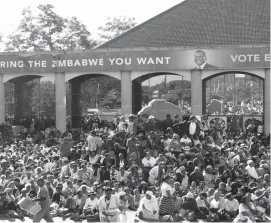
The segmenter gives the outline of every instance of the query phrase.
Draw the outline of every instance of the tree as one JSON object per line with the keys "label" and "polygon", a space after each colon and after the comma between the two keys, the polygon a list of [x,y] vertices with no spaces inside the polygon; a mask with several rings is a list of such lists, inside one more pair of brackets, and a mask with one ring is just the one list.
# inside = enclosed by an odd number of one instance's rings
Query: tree
{"label": "tree", "polygon": [[137,22],[136,24],[135,18],[130,18],[122,16],[121,17],[107,18],[107,22],[102,26],[99,27],[100,32],[99,35],[101,39],[101,41],[106,41],[110,40],[119,35],[131,29],[136,26]]}
{"label": "tree", "polygon": [[6,44],[6,51],[35,51],[52,50],[50,51],[59,50],[73,50],[78,48],[83,49],[90,49],[96,46],[98,44],[91,37],[91,33],[87,29],[85,25],[76,17],[64,18],[57,14],[54,10],[54,6],[50,4],[40,5],[39,4],[38,9],[39,12],[37,16],[34,16],[32,12],[30,7],[23,10],[22,15],[23,17],[16,31],[9,35]]}

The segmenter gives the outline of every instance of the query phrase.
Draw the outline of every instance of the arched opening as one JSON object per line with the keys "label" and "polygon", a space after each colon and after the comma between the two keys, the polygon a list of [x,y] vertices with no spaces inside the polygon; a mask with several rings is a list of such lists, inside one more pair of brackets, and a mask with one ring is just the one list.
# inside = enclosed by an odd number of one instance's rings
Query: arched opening
{"label": "arched opening", "polygon": [[148,105],[151,100],[155,99],[164,99],[169,102],[180,107],[184,116],[189,116],[191,113],[191,77],[186,76],[174,73],[156,72],[158,73],[151,73],[141,76],[137,78],[132,81],[133,97],[133,113],[137,114],[143,107]]}
{"label": "arched opening", "polygon": [[53,74],[45,77],[37,75],[29,75],[17,77],[10,80],[5,83],[5,111],[6,119],[11,125],[16,126],[21,126],[31,131],[35,129],[44,130],[48,127],[55,126],[55,77]]}
{"label": "arched opening", "polygon": [[235,71],[237,72],[225,72],[216,74],[203,80],[203,114],[207,115],[209,120],[213,120],[211,124],[220,123],[225,123],[225,128],[231,131],[237,131],[246,128],[250,125],[254,126],[254,128],[263,123],[264,103],[264,79],[253,74],[245,72]]}
{"label": "arched opening", "polygon": [[67,82],[66,87],[67,110],[68,124],[68,128],[81,128],[83,123],[88,119],[90,114],[97,114],[103,121],[107,121],[111,122],[115,118],[120,115],[121,103],[121,81],[116,78],[107,75],[101,74],[86,74],[71,79]]}

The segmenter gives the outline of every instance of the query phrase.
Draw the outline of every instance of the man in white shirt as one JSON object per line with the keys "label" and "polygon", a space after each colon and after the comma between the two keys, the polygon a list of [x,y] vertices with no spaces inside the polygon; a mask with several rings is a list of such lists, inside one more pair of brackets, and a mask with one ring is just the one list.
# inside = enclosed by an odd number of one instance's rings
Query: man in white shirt
{"label": "man in white shirt", "polygon": [[226,197],[225,202],[225,211],[233,218],[235,218],[237,216],[239,207],[239,203],[238,200],[234,199],[233,195],[231,194],[233,193],[229,193],[224,197]]}
{"label": "man in white shirt", "polygon": [[142,160],[142,163],[145,168],[152,168],[156,163],[156,159],[154,157],[153,158],[149,152],[146,152],[146,158],[145,156]]}
{"label": "man in white shirt", "polygon": [[91,131],[89,136],[87,138],[88,145],[87,149],[91,151],[96,151],[97,147],[97,146],[101,144],[101,138],[100,138],[96,136],[96,132],[95,131]]}
{"label": "man in white shirt", "polygon": [[259,178],[258,177],[258,175],[254,166],[254,162],[252,160],[248,160],[247,163],[248,164],[245,169],[247,170],[249,176],[255,179]]}
{"label": "man in white shirt", "polygon": [[97,199],[96,194],[94,191],[90,191],[88,195],[89,195],[88,199],[87,199],[83,209],[83,212],[85,216],[90,215],[93,217],[98,217],[98,197]]}
{"label": "man in white shirt", "polygon": [[110,187],[106,187],[105,190],[105,195],[100,198],[98,202],[99,207],[100,221],[101,222],[119,222],[119,216],[120,212],[119,207],[119,202],[116,195],[112,195],[112,188]]}
{"label": "man in white shirt", "polygon": [[153,158],[149,152],[146,152],[146,158],[145,156],[142,160],[143,169],[143,173],[144,181],[146,181],[147,182],[149,178],[149,174],[150,170],[154,167],[156,163],[156,159],[154,157]]}

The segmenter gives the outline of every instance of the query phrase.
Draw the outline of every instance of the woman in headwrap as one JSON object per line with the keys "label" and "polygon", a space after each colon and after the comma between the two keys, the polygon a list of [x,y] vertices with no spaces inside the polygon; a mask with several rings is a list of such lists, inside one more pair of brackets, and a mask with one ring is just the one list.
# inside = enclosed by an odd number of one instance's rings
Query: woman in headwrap
{"label": "woman in headwrap", "polygon": [[163,182],[161,186],[161,194],[162,196],[159,203],[159,222],[161,222],[162,221],[164,216],[166,215],[170,215],[171,217],[175,218],[174,214],[173,213],[174,209],[174,205],[173,198],[174,198],[173,193],[174,192],[173,183],[172,177],[169,175],[167,175],[163,177]]}
{"label": "woman in headwrap", "polygon": [[145,221],[152,220],[158,220],[158,211],[157,213],[158,207],[158,202],[151,191],[147,191],[145,195],[140,202],[137,211],[138,218]]}

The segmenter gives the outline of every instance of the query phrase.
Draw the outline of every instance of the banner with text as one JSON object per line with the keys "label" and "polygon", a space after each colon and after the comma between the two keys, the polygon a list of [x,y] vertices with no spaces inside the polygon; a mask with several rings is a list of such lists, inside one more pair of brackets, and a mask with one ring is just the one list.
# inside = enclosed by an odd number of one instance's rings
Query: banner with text
{"label": "banner with text", "polygon": [[93,51],[57,53],[13,53],[4,53],[0,54],[0,73],[10,73],[14,74],[19,73],[25,74],[30,73],[43,73],[66,72],[84,72],[89,73],[107,71],[118,71],[122,70],[141,71],[172,71],[176,70],[211,69],[242,69],[265,68],[270,68],[270,48],[225,48],[221,49],[190,49],[180,50],[174,49],[170,50],[144,51],[109,51],[103,52]]}

